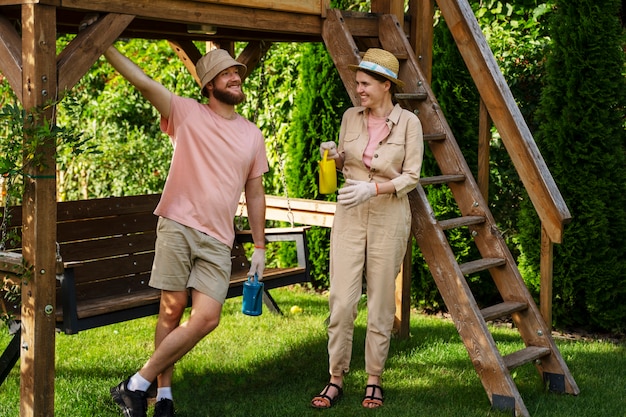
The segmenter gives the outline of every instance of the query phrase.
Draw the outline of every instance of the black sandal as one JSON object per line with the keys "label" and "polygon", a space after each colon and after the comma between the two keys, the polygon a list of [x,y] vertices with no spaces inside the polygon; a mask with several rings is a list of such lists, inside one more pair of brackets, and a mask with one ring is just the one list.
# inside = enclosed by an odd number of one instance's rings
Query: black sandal
{"label": "black sandal", "polygon": [[[364,398],[362,402],[362,406],[366,408],[380,408],[383,404],[383,399],[384,395],[382,387],[378,385],[374,384],[366,384],[365,394]],[[371,394],[367,396],[367,392],[370,388],[372,389]],[[377,390],[381,391],[380,392],[380,396],[376,396]],[[371,404],[374,407],[370,407]]]}
{"label": "black sandal", "polygon": [[[342,397],[343,393],[343,389],[339,385],[329,382],[324,389],[321,394],[314,397],[311,401],[311,406],[315,408],[322,409],[327,409],[331,407]],[[327,394],[331,386],[337,390],[337,394],[332,398]],[[324,405],[318,405],[314,402],[322,402]]]}

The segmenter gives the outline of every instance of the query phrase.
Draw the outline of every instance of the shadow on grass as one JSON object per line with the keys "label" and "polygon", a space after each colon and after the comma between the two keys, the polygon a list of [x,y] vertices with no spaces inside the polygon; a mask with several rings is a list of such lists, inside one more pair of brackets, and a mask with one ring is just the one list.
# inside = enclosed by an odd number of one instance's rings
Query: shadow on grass
{"label": "shadow on grass", "polygon": [[[365,410],[360,405],[366,379],[364,368],[364,311],[360,313],[354,335],[352,369],[345,379],[345,396],[334,408],[324,411],[314,410],[309,405],[310,399],[322,389],[328,379],[327,341],[324,320],[327,315],[327,299],[318,295],[277,293],[275,297],[286,313],[284,317],[265,313],[260,317],[251,318],[240,314],[240,299],[226,304],[221,326],[179,362],[174,377],[174,392],[178,417],[223,416],[235,417],[294,416],[395,416],[449,416],[478,417],[508,415],[490,410],[490,403],[454,325],[450,321],[413,314],[409,340],[392,340],[383,382],[386,400],[383,408],[376,410]],[[109,396],[109,388],[136,371],[152,351],[152,335],[155,319],[147,318],[83,332],[72,336],[58,335],[55,415],[92,416],[106,417],[121,415]],[[604,415],[622,415],[626,402],[622,399],[626,358],[624,347],[603,343],[557,341],[563,355],[581,389],[580,397],[547,393],[535,368],[531,364],[514,371],[514,377],[526,405],[533,417],[597,416],[600,409]],[[19,370],[16,366],[0,391],[1,416],[19,415]],[[495,339],[509,350],[519,342],[515,333],[497,329]],[[296,302],[305,312],[299,315],[288,314],[289,306]]]}

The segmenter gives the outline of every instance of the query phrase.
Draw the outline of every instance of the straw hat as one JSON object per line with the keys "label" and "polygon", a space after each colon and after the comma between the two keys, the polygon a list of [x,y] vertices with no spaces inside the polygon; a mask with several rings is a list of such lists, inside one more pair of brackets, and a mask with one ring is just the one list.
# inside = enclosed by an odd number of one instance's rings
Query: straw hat
{"label": "straw hat", "polygon": [[245,75],[248,67],[232,58],[228,51],[221,49],[216,49],[210,51],[198,60],[196,67],[196,72],[201,82],[202,89],[207,83],[215,78],[219,73],[228,68],[235,66],[237,66],[241,76]]}
{"label": "straw hat", "polygon": [[400,87],[404,87],[404,82],[398,79],[399,63],[396,57],[391,53],[385,50],[376,48],[369,48],[366,52],[361,62],[357,65],[348,65],[348,68],[354,71],[361,70],[377,74],[391,81]]}

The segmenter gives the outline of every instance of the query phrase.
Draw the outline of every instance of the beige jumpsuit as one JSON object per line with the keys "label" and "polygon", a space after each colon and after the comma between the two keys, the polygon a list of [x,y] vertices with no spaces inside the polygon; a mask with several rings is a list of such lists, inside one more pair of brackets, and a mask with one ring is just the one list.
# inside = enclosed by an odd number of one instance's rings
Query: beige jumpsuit
{"label": "beige jumpsuit", "polygon": [[396,105],[386,121],[390,131],[389,135],[379,143],[374,153],[369,170],[362,160],[364,152],[369,140],[367,125],[367,108],[355,107],[347,110],[343,117],[340,131],[338,150],[344,160],[343,172],[344,178],[379,183],[393,181],[396,193],[379,195],[355,207],[348,209],[338,203],[331,233],[330,274],[330,320],[328,330],[329,371],[332,376],[340,376],[349,371],[352,349],[354,322],[361,293],[363,276],[366,276],[368,317],[365,347],[365,370],[370,375],[381,376],[387,358],[395,312],[395,279],[399,271],[405,253],[410,232],[411,216],[407,195],[418,183],[423,154],[423,136],[421,123],[414,114]]}

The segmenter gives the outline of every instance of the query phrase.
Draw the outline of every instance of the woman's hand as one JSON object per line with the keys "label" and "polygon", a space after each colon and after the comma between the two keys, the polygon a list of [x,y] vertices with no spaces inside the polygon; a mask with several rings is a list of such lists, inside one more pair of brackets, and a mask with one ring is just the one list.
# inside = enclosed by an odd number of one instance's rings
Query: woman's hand
{"label": "woman's hand", "polygon": [[337,201],[348,208],[354,207],[370,199],[378,194],[376,183],[372,182],[359,181],[348,179],[346,181],[346,185],[338,191]]}

